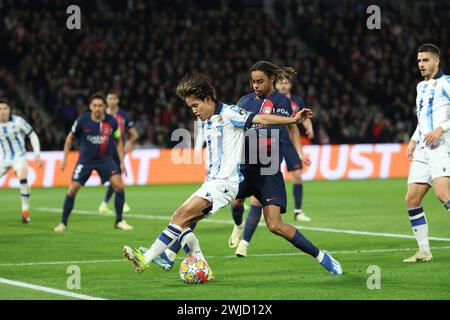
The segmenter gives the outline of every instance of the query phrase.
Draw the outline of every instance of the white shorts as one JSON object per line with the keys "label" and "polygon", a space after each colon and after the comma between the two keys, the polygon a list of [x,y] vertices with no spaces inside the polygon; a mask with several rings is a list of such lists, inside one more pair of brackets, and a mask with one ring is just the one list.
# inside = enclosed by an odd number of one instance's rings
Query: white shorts
{"label": "white shorts", "polygon": [[9,170],[9,169],[13,168],[14,171],[21,169],[27,168],[27,162],[25,157],[18,157],[11,160],[0,160],[0,177],[1,177],[6,174]]}
{"label": "white shorts", "polygon": [[444,141],[439,146],[432,148],[425,146],[415,151],[414,155],[414,159],[411,164],[408,180],[408,184],[413,183],[425,183],[432,185],[433,179],[440,177],[450,177],[450,145]]}
{"label": "white shorts", "polygon": [[208,215],[214,214],[214,213],[230,204],[232,200],[234,200],[237,195],[239,187],[239,183],[233,182],[226,180],[211,180],[203,183],[203,185],[193,194],[212,203],[212,209]]}

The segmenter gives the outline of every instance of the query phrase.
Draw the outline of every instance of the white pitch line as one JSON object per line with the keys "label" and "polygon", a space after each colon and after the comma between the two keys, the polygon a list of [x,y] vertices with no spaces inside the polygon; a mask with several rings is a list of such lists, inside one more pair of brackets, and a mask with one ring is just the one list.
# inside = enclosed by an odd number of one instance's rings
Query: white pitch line
{"label": "white pitch line", "polygon": [[[108,260],[92,260],[70,261],[37,262],[17,263],[8,263],[0,264],[0,267],[7,266],[5,267],[14,266],[23,266],[46,265],[63,265],[70,264],[111,263],[127,261],[127,259],[112,259]],[[396,252],[409,251],[413,251],[418,249],[416,248],[393,248],[391,249],[362,249],[354,250],[332,251],[328,251],[332,254],[350,254],[373,253]],[[294,252],[290,253],[278,253],[256,254],[249,254],[248,257],[270,257],[289,256],[306,255],[306,253],[300,252]],[[228,259],[234,258],[239,259],[234,255],[228,255],[226,256],[207,256],[208,259],[221,259],[219,258]],[[445,250],[450,249],[450,246],[441,246],[437,247],[431,247],[430,250]],[[181,260],[185,257],[177,257],[177,259]]]}
{"label": "white pitch line", "polygon": [[28,283],[11,280],[3,278],[0,278],[0,283],[18,287],[21,287],[34,290],[50,293],[58,295],[70,297],[85,300],[107,300],[103,298],[102,298],[85,295],[75,293],[67,291],[36,285]]}
{"label": "white pitch line", "polygon": [[[415,239],[414,235],[410,235],[387,233],[374,232],[351,230],[339,229],[315,227],[301,226],[294,225],[297,229],[323,232],[358,235],[368,236],[383,237],[396,238]],[[127,213],[126,216],[132,218],[139,218],[153,220],[163,220],[170,221],[170,216],[157,215],[141,214],[133,214]],[[75,209],[71,212],[78,214],[88,215],[105,216],[114,216],[114,214],[101,214],[96,211],[90,210],[85,210]],[[234,224],[234,221],[225,220],[209,219],[205,219],[201,221],[206,223],[229,224]],[[35,210],[45,212],[60,213],[62,209],[56,208],[37,207]],[[429,237],[429,240],[436,241],[450,242],[450,238],[434,237]],[[258,225],[261,226],[265,226],[265,224],[260,222]]]}

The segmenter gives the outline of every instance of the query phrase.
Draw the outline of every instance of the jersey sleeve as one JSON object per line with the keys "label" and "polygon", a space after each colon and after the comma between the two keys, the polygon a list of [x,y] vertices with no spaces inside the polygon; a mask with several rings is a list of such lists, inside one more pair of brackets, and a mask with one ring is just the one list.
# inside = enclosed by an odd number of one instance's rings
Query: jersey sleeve
{"label": "jersey sleeve", "polygon": [[32,127],[31,126],[27,121],[20,117],[18,117],[17,120],[19,126],[21,131],[22,132],[27,136],[29,136],[33,131]]}
{"label": "jersey sleeve", "polygon": [[293,111],[292,108],[290,101],[287,97],[284,96],[276,103],[273,114],[280,116],[285,116],[289,117],[292,116]]}
{"label": "jersey sleeve", "polygon": [[118,124],[117,120],[111,117],[111,124],[113,136],[117,139],[120,139],[121,135],[120,129]]}
{"label": "jersey sleeve", "polygon": [[128,113],[124,113],[125,123],[125,130],[129,130],[130,128],[134,128],[135,124],[133,119],[130,117]]}
{"label": "jersey sleeve", "polygon": [[442,95],[448,99],[449,102],[450,100],[450,76],[444,76],[445,78],[442,82]]}
{"label": "jersey sleeve", "polygon": [[254,118],[256,114],[247,111],[237,106],[231,106],[227,108],[221,113],[223,114],[221,114],[224,119],[229,120],[231,124],[235,127],[242,128],[245,130],[251,127],[253,119]]}
{"label": "jersey sleeve", "polygon": [[306,106],[304,99],[298,96],[293,96],[292,99],[298,104],[299,108],[299,110],[301,110],[305,108]]}
{"label": "jersey sleeve", "polygon": [[71,128],[71,133],[78,137],[80,136],[82,130],[81,127],[81,117],[80,117],[78,118],[77,118]]}

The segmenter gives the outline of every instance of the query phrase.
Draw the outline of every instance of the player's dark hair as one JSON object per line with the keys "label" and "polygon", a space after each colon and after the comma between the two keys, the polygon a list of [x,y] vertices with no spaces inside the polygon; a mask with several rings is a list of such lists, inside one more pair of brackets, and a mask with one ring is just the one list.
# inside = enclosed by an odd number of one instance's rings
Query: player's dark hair
{"label": "player's dark hair", "polygon": [[212,100],[216,101],[216,93],[215,89],[209,81],[207,75],[200,73],[194,75],[188,74],[185,75],[178,85],[176,89],[176,95],[184,100],[187,97],[191,95],[202,100],[204,100],[209,96]]}
{"label": "player's dark hair", "polygon": [[98,92],[93,94],[89,97],[89,105],[91,104],[94,99],[99,99],[103,101],[106,106],[107,102],[105,96],[101,93]]}
{"label": "player's dark hair", "polygon": [[418,50],[418,53],[423,52],[429,52],[434,54],[440,57],[440,49],[435,45],[430,43],[426,43],[426,44],[421,45]]}
{"label": "player's dark hair", "polygon": [[255,71],[261,71],[265,73],[268,77],[274,76],[275,78],[275,82],[278,81],[282,80],[284,78],[288,77],[292,78],[296,73],[295,69],[291,67],[281,67],[268,61],[258,61],[250,67],[249,71],[250,85],[252,88],[251,77],[251,73]]}
{"label": "player's dark hair", "polygon": [[107,96],[110,95],[116,95],[114,96],[119,97],[119,94],[117,90],[113,89],[112,89],[107,92]]}
{"label": "player's dark hair", "polygon": [[6,104],[9,108],[10,106],[8,100],[5,98],[1,98],[0,96],[0,104]]}

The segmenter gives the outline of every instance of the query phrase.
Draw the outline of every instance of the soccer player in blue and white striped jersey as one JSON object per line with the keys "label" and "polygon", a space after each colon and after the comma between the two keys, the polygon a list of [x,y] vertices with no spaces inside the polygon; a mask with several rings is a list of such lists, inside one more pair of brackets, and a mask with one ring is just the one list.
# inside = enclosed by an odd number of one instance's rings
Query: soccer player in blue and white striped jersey
{"label": "soccer player in blue and white striped jersey", "polygon": [[26,158],[25,137],[29,138],[33,149],[38,166],[42,166],[42,162],[40,156],[40,145],[38,137],[29,124],[22,118],[11,114],[11,108],[6,99],[0,99],[0,177],[4,176],[8,171],[12,168],[20,182],[20,186],[22,209],[22,223],[27,223],[30,221],[29,210],[29,205],[30,189],[27,178],[28,172],[28,168]]}
{"label": "soccer player in blue and white striped jersey", "polygon": [[300,122],[312,117],[313,113],[308,109],[304,109],[294,117],[287,117],[249,112],[237,106],[221,103],[215,96],[215,90],[208,80],[206,75],[199,74],[195,76],[187,75],[177,87],[177,95],[184,100],[193,113],[203,121],[204,137],[206,137],[210,167],[208,176],[203,185],[177,209],[172,217],[171,222],[162,232],[147,251],[143,254],[140,250],[132,250],[129,246],[124,246],[123,251],[125,255],[133,264],[135,271],[140,272],[144,271],[154,259],[159,257],[164,251],[178,241],[188,255],[204,259],[199,243],[190,226],[231,203],[236,198],[242,178],[239,169],[244,146],[244,131],[254,124],[267,125],[284,125]]}
{"label": "soccer player in blue and white striped jersey", "polygon": [[402,261],[409,263],[433,261],[429,244],[428,233],[428,226],[424,210],[421,202],[432,185],[437,197],[449,213],[450,211],[450,76],[444,75],[439,68],[440,60],[440,51],[438,47],[432,44],[424,44],[419,48],[417,59],[419,69],[424,80],[419,83],[417,87],[416,109],[418,120],[418,125],[407,149],[407,157],[412,161],[408,181],[408,188],[405,200],[412,228],[420,250],[414,255]]}

